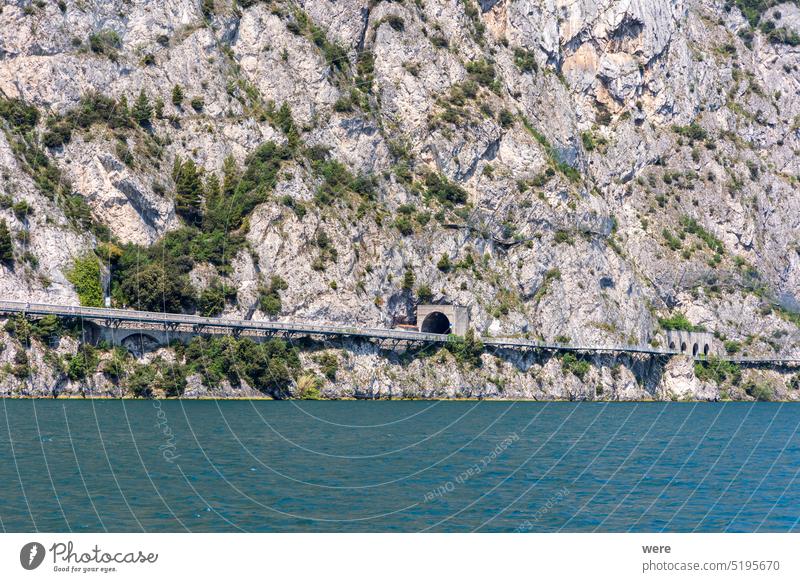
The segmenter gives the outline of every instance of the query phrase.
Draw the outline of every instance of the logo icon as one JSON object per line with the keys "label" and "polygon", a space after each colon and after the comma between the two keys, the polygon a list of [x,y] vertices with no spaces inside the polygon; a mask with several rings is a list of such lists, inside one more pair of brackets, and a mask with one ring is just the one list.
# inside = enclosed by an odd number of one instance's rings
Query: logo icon
{"label": "logo icon", "polygon": [[40,566],[45,557],[45,549],[43,545],[37,542],[29,542],[23,546],[20,552],[20,562],[23,568],[27,570],[33,570]]}

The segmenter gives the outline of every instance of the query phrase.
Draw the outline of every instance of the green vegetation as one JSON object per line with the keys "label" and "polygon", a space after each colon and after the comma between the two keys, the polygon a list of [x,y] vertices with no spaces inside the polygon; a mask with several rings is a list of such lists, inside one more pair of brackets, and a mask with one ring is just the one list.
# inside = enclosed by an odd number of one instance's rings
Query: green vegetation
{"label": "green vegetation", "polygon": [[484,349],[484,345],[475,335],[474,330],[469,329],[463,338],[459,336],[450,334],[444,348],[454,355],[457,362],[468,365],[472,367],[480,367],[482,364],[481,355]]}
{"label": "green vegetation", "polygon": [[259,309],[268,315],[275,316],[281,312],[282,307],[282,303],[280,295],[280,291],[288,289],[288,285],[284,279],[274,274],[271,278],[269,287],[263,287],[259,289]]}
{"label": "green vegetation", "polygon": [[108,29],[104,29],[89,36],[89,44],[91,51],[97,54],[101,54],[106,56],[114,62],[117,58],[117,50],[122,47],[121,39],[116,31]]}
{"label": "green vegetation", "polygon": [[695,362],[694,374],[700,380],[706,382],[713,382],[719,385],[725,382],[729,382],[733,384],[738,384],[741,379],[741,369],[737,364],[710,356],[706,361]]}
{"label": "green vegetation", "polygon": [[338,356],[333,352],[327,351],[320,354],[314,358],[320,367],[321,371],[328,380],[334,381],[339,368],[339,361]]}
{"label": "green vegetation", "polygon": [[13,242],[5,218],[0,221],[0,263],[7,265],[5,266],[13,267],[14,261]]}
{"label": "green vegetation", "polygon": [[147,126],[151,121],[153,113],[153,108],[149,101],[149,99],[142,88],[135,102],[131,113],[134,120],[141,126]]}
{"label": "green vegetation", "polygon": [[690,124],[685,126],[673,125],[672,130],[677,134],[690,140],[690,142],[699,141],[705,141],[708,137],[708,132],[693,120]]}
{"label": "green vegetation", "polygon": [[187,224],[196,226],[202,222],[202,209],[203,187],[199,171],[193,160],[189,159],[185,162],[176,161],[176,170],[173,177],[176,185],[175,202],[175,212],[182,217]]}
{"label": "green vegetation", "polygon": [[667,318],[658,318],[658,322],[661,328],[667,331],[671,331],[675,330],[691,332],[698,331],[704,331],[703,326],[696,326],[689,321],[683,313],[677,313]]}
{"label": "green vegetation", "polygon": [[426,177],[425,183],[427,190],[427,195],[437,200],[444,205],[465,204],[467,201],[467,192],[459,185],[451,182],[442,174],[430,172]]}
{"label": "green vegetation", "polygon": [[745,383],[744,388],[746,393],[757,401],[771,401],[775,399],[775,392],[773,387],[766,383],[761,383],[751,380]]}
{"label": "green vegetation", "polygon": [[172,102],[175,107],[181,107],[185,97],[184,93],[180,85],[177,84],[172,88],[171,99]]}
{"label": "green vegetation", "polygon": [[726,351],[729,355],[733,355],[737,353],[741,350],[742,345],[740,342],[732,340],[725,340],[724,343],[724,347]]}
{"label": "green vegetation", "polygon": [[725,251],[723,243],[702,227],[698,223],[695,219],[687,216],[683,216],[680,221],[686,233],[693,234],[702,240],[707,246],[712,251],[719,254],[724,254]]}
{"label": "green vegetation", "polygon": [[514,48],[514,63],[522,73],[534,72],[538,72],[538,66],[536,62],[534,52],[520,47]]}
{"label": "green vegetation", "polygon": [[258,390],[276,397],[288,397],[288,388],[293,379],[300,374],[300,362],[297,349],[278,339],[273,339],[263,343],[257,343],[249,338],[236,338],[225,336],[211,338],[195,337],[184,349],[187,372],[200,374],[207,385],[216,385],[225,378],[234,386],[239,386],[243,381]]}
{"label": "green vegetation", "polygon": [[214,279],[201,293],[198,299],[197,306],[200,315],[206,317],[214,317],[220,315],[224,310],[226,303],[235,301],[237,295],[237,291],[234,287],[227,285],[218,279]]}
{"label": "green vegetation", "polygon": [[103,291],[101,286],[100,271],[100,264],[96,256],[92,255],[88,255],[74,259],[73,267],[66,273],[67,280],[73,284],[77,293],[82,306],[99,307],[103,307]]}
{"label": "green vegetation", "polygon": [[54,315],[44,316],[38,319],[31,319],[21,314],[15,316],[9,317],[4,326],[4,330],[10,335],[14,337],[24,346],[29,346],[32,337],[44,343],[48,343],[55,340],[65,332],[65,328],[60,318]]}
{"label": "green vegetation", "polygon": [[0,98],[0,117],[8,122],[12,128],[22,131],[27,131],[33,129],[39,121],[39,114],[36,108],[27,104],[20,100],[16,99],[10,99],[8,100]]}
{"label": "green vegetation", "polygon": [[565,373],[571,373],[583,381],[590,368],[589,362],[585,360],[579,359],[571,352],[568,352],[561,357],[562,363],[562,371]]}

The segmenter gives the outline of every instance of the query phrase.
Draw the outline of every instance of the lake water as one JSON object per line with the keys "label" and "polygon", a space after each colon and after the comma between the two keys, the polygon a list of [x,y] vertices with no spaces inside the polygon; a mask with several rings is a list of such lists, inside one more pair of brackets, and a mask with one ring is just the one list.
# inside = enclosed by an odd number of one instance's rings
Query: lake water
{"label": "lake water", "polygon": [[201,401],[3,400],[0,404],[0,524],[5,531],[563,531],[797,531],[800,517],[800,405],[769,403],[618,403]]}

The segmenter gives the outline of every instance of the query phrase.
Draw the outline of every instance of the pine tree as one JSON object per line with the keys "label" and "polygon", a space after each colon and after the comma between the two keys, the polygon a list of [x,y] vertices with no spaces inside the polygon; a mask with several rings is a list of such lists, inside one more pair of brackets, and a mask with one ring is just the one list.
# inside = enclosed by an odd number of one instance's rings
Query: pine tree
{"label": "pine tree", "polygon": [[172,95],[172,104],[179,108],[182,104],[184,99],[184,94],[182,88],[177,84],[173,86]]}
{"label": "pine tree", "polygon": [[200,174],[194,162],[190,159],[182,164],[177,172],[175,206],[176,213],[184,219],[189,225],[198,225],[202,219],[202,213],[201,209],[202,203],[203,189]]}
{"label": "pine tree", "polygon": [[139,125],[144,126],[150,123],[153,113],[153,109],[143,89],[141,90],[139,95],[134,104],[132,115],[135,121],[139,122]]}
{"label": "pine tree", "polygon": [[5,220],[0,220],[0,262],[9,265],[13,265],[14,260],[13,245],[10,232],[8,228]]}

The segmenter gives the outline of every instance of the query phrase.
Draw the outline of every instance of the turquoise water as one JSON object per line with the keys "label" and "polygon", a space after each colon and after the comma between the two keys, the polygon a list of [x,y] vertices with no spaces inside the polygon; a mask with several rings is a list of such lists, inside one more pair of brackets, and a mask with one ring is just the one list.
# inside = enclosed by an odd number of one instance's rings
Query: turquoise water
{"label": "turquoise water", "polygon": [[453,402],[98,401],[4,400],[0,404],[0,524],[5,531],[709,531],[797,531],[800,514],[800,406],[788,404],[570,403]]}

